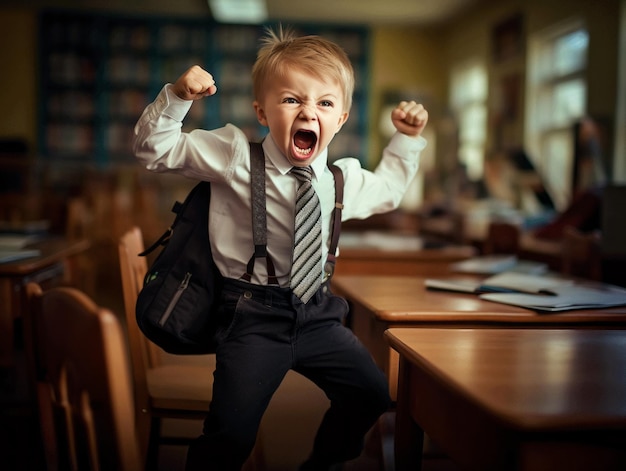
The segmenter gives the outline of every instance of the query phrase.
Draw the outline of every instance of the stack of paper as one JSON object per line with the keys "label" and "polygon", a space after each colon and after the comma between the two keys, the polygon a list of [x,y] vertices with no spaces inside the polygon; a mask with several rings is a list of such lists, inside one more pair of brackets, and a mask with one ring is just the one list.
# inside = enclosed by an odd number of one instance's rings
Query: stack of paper
{"label": "stack of paper", "polygon": [[493,293],[480,295],[481,299],[542,311],[554,312],[578,309],[588,309],[612,307],[626,305],[626,290],[617,286],[605,285],[586,285],[572,284],[574,285],[555,287],[550,290],[553,294]]}
{"label": "stack of paper", "polygon": [[425,283],[428,288],[479,294],[480,299],[542,311],[554,312],[567,310],[601,308],[626,305],[626,289],[620,287],[607,284],[593,282],[575,282],[569,279],[547,276],[536,276],[513,272],[506,272],[477,281],[465,279],[427,279]]}
{"label": "stack of paper", "polygon": [[532,294],[552,292],[555,287],[569,286],[573,284],[573,281],[561,278],[545,276],[535,276],[512,271],[497,274],[481,280],[454,277],[448,278],[426,279],[425,284],[427,288],[472,293],[530,293]]}
{"label": "stack of paper", "polygon": [[0,263],[7,263],[29,258],[36,257],[42,254],[39,249],[8,249],[0,247]]}
{"label": "stack of paper", "polygon": [[457,272],[479,274],[495,274],[507,271],[512,271],[520,273],[536,274],[538,275],[547,272],[548,268],[546,264],[538,262],[526,260],[520,260],[516,255],[497,255],[486,255],[474,257],[452,264],[451,269]]}
{"label": "stack of paper", "polygon": [[41,254],[39,249],[30,249],[24,248],[29,244],[35,241],[37,237],[30,235],[22,235],[0,234],[0,263],[7,263],[38,256]]}
{"label": "stack of paper", "polygon": [[38,240],[38,236],[28,235],[6,234],[0,234],[0,249],[21,249],[30,244]]}
{"label": "stack of paper", "polygon": [[421,250],[424,246],[424,241],[420,237],[415,235],[395,234],[382,231],[375,231],[353,232],[346,231],[341,234],[339,243],[341,248],[367,249],[374,249],[392,251],[414,251]]}

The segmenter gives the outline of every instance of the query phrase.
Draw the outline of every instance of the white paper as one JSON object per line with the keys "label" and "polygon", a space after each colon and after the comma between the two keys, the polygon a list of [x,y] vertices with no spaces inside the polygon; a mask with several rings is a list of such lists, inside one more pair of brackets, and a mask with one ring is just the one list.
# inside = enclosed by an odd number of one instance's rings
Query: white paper
{"label": "white paper", "polygon": [[576,284],[551,287],[553,295],[543,294],[495,293],[481,294],[480,299],[517,306],[535,310],[555,312],[568,310],[602,308],[626,305],[626,289],[611,285],[595,283],[590,285]]}

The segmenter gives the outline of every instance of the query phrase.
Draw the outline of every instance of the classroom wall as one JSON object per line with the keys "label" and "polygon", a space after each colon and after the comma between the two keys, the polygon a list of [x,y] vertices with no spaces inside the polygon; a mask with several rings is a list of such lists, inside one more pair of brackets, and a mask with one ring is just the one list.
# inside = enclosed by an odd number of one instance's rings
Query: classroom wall
{"label": "classroom wall", "polygon": [[[440,33],[432,29],[415,27],[379,27],[372,30],[370,93],[370,150],[368,156],[368,163],[373,166],[379,159],[381,150],[386,144],[387,138],[381,135],[380,122],[385,105],[403,100],[413,100],[423,103],[428,110],[432,119],[435,120],[440,116],[446,100],[447,80],[447,70],[445,62],[441,60],[441,42]],[[383,116],[387,119],[388,113]]]}
{"label": "classroom wall", "polygon": [[0,15],[2,26],[0,30],[0,61],[3,71],[0,86],[0,139],[17,137],[25,139],[33,151],[36,147],[37,91],[36,80],[36,18],[31,11],[23,9],[0,9]]}

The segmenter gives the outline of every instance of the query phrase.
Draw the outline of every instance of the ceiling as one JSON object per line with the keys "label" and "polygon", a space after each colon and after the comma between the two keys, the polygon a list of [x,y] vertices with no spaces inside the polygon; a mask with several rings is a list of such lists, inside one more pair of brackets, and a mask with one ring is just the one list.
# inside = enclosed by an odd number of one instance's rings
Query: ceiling
{"label": "ceiling", "polygon": [[[477,5],[496,0],[266,0],[270,22],[285,21],[304,23],[327,23],[381,25],[436,25],[458,17]],[[174,2],[169,0],[0,0],[3,5],[10,6],[45,8],[53,8],[57,7],[115,11],[126,11],[142,14],[148,13],[174,15],[198,16],[211,15],[207,0],[178,0]]]}
{"label": "ceiling", "polygon": [[462,14],[472,7],[485,2],[485,0],[266,0],[270,20],[285,20],[303,22],[383,24],[401,24],[432,25],[447,21]]}

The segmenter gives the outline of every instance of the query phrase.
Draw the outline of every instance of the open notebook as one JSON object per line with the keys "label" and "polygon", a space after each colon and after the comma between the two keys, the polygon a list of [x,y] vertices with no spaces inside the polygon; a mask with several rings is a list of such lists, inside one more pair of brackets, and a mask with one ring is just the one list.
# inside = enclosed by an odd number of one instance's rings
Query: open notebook
{"label": "open notebook", "polygon": [[539,276],[513,272],[505,272],[480,280],[458,279],[451,278],[445,279],[427,279],[425,283],[428,288],[478,294],[480,298],[489,301],[518,306],[539,311],[554,312],[578,309],[602,308],[626,305],[626,289],[616,286],[593,282],[575,282],[571,280],[548,276]]}

